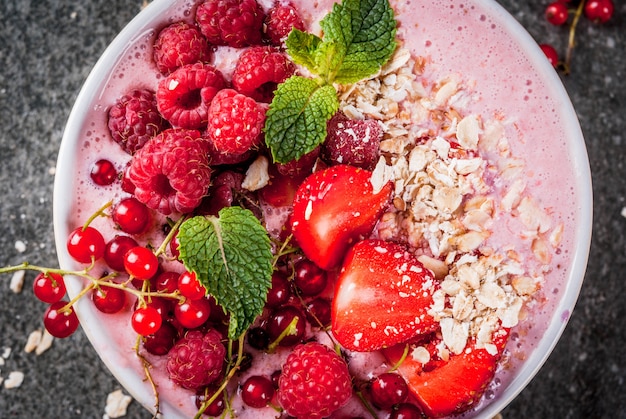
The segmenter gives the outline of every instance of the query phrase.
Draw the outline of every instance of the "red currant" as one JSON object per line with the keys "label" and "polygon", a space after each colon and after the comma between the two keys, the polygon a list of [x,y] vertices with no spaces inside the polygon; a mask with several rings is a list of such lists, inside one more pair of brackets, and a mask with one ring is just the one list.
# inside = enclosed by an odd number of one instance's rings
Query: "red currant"
{"label": "red currant", "polygon": [[66,292],[63,276],[56,273],[49,272],[47,273],[41,273],[37,275],[33,283],[33,291],[36,297],[43,302],[51,304],[60,301],[64,296]]}
{"label": "red currant", "polygon": [[313,326],[320,327],[324,328],[330,326],[331,322],[331,304],[329,300],[324,298],[319,297],[310,301],[306,304],[307,314],[307,319]]}
{"label": "red currant", "polygon": [[155,254],[148,248],[141,246],[137,246],[127,251],[124,257],[124,266],[127,273],[135,278],[143,280],[148,280],[156,274],[159,266],[159,261]]}
{"label": "red currant", "polygon": [[279,344],[281,346],[291,346],[296,344],[301,341],[304,337],[306,329],[306,321],[305,317],[299,309],[293,306],[285,306],[276,309],[269,317],[267,325],[267,331],[272,342],[275,342],[293,321],[296,317],[298,318],[295,322],[295,327],[292,334],[288,334],[282,338]]}
{"label": "red currant", "polygon": [[540,44],[540,47],[542,51],[543,51],[551,65],[556,68],[558,65],[559,59],[558,54],[555,48],[552,46],[548,44]]}
{"label": "red currant", "polygon": [[381,409],[389,409],[393,406],[405,401],[408,396],[408,387],[406,382],[399,374],[393,373],[383,373],[372,380],[370,391],[371,400],[374,405]]}
{"label": "red currant", "polygon": [[122,310],[126,302],[126,294],[124,290],[103,285],[94,289],[91,296],[93,302],[96,308],[103,313],[110,314],[116,313]]}
{"label": "red currant", "polygon": [[105,159],[101,159],[93,164],[90,172],[90,176],[93,181],[96,185],[102,186],[106,186],[111,184],[118,178],[118,173],[113,163]]}
{"label": "red currant", "polygon": [[67,249],[69,253],[77,262],[84,263],[90,263],[103,257],[105,249],[105,244],[104,239],[101,233],[93,227],[88,226],[84,228],[80,227],[71,232],[68,238],[67,245]]}
{"label": "red currant", "polygon": [[613,16],[614,10],[614,5],[612,0],[587,0],[584,9],[585,15],[591,20],[597,23],[606,23]]}
{"label": "red currant", "polygon": [[569,13],[568,9],[567,4],[559,1],[554,1],[547,6],[545,13],[546,18],[551,24],[559,26],[564,24],[567,22]]}
{"label": "red currant", "polygon": [[[224,394],[222,391],[209,406],[204,410],[204,414],[210,417],[220,417],[224,411],[226,406],[224,398]],[[210,387],[209,388],[202,390],[196,394],[195,404],[198,409],[200,409],[206,401],[214,395],[217,389]]]}
{"label": "red currant", "polygon": [[115,271],[120,272],[125,272],[124,263],[124,255],[131,249],[138,246],[138,244],[132,237],[121,235],[117,235],[106,244],[104,255],[104,259],[108,266]]}
{"label": "red currant", "polygon": [[46,330],[53,336],[59,338],[64,338],[69,336],[76,331],[79,325],[79,321],[73,308],[71,307],[65,311],[61,311],[68,303],[65,301],[61,300],[50,305],[44,314],[43,319]]}
{"label": "red currant", "polygon": [[157,275],[155,279],[155,284],[156,290],[161,292],[168,293],[172,293],[176,291],[178,286],[178,281],[179,275],[177,272],[169,271],[164,271]]}
{"label": "red currant", "polygon": [[149,353],[161,356],[167,354],[174,345],[178,334],[176,328],[165,321],[158,330],[153,334],[143,337],[143,346]]}
{"label": "red currant", "polygon": [[266,307],[277,307],[281,306],[287,302],[292,295],[290,283],[285,274],[279,271],[275,271],[272,276],[271,283],[271,287],[268,291],[266,299]]}
{"label": "red currant", "polygon": [[182,304],[177,304],[174,308],[174,316],[183,327],[190,329],[197,328],[206,322],[210,316],[211,304],[205,297],[201,299],[195,300],[186,299]]}
{"label": "red currant", "polygon": [[178,238],[178,232],[176,232],[173,237],[169,244],[170,251],[172,255],[175,259],[179,259],[180,255],[179,246],[180,248],[180,242]]}
{"label": "red currant", "polygon": [[319,294],[326,288],[327,282],[326,272],[308,259],[302,259],[296,263],[294,268],[295,270],[294,282],[303,295],[307,296],[311,296]]}
{"label": "red currant", "polygon": [[133,313],[131,319],[131,324],[134,331],[140,335],[145,336],[152,335],[158,331],[162,324],[162,317],[155,307],[145,306],[136,309]]}
{"label": "red currant", "polygon": [[412,404],[408,403],[402,403],[393,410],[390,419],[422,419],[423,417],[420,409],[416,406]]}
{"label": "red currant", "polygon": [[260,375],[254,375],[245,380],[242,386],[241,394],[243,402],[247,405],[254,408],[262,408],[268,405],[271,401],[274,395],[275,390],[271,379]]}
{"label": "red currant", "polygon": [[119,227],[123,231],[130,234],[139,234],[145,231],[150,222],[150,213],[148,208],[134,197],[129,197],[120,201],[113,210],[112,217],[113,220]]}
{"label": "red currant", "polygon": [[177,285],[180,293],[188,299],[193,300],[197,300],[203,298],[206,294],[206,290],[197,279],[196,274],[193,272],[185,271],[178,276],[178,281]]}

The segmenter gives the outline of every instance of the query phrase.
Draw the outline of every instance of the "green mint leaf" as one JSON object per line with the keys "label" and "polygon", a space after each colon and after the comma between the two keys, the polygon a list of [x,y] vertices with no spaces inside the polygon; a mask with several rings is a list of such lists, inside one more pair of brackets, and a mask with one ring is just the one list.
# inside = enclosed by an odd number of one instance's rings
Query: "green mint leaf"
{"label": "green mint leaf", "polygon": [[285,41],[287,52],[294,63],[305,66],[310,71],[315,74],[317,74],[317,68],[316,57],[318,49],[322,41],[320,38],[312,34],[293,28]]}
{"label": "green mint leaf", "polygon": [[342,4],[335,4],[331,12],[320,23],[324,33],[324,43],[335,43],[333,62],[334,68],[330,69],[325,69],[326,73],[318,73],[332,82],[343,84],[353,83],[374,75],[388,60],[396,49],[396,23],[393,10],[390,5],[388,0],[343,0]]}
{"label": "green mint leaf", "polygon": [[219,216],[197,216],[189,219],[181,224],[178,236],[180,243],[180,257],[187,269],[196,273],[196,277],[226,312],[230,313],[229,338],[236,339],[244,333],[262,311],[265,304],[268,290],[271,286],[271,277],[273,271],[271,245],[266,231],[251,211],[238,207],[226,207],[219,211]]}
{"label": "green mint leaf", "polygon": [[283,83],[276,89],[274,98],[267,112],[265,127],[266,142],[272,153],[274,161],[280,163],[286,163],[298,158],[311,151],[325,140],[327,134],[326,125],[328,120],[337,112],[339,105],[336,89],[331,85],[321,85],[315,80],[299,76],[292,76]]}

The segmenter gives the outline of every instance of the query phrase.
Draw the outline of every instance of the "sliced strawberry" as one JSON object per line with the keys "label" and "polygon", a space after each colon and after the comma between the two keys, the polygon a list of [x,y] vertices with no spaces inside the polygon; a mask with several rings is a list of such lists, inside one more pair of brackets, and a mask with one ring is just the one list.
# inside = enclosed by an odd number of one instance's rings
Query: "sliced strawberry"
{"label": "sliced strawberry", "polygon": [[[406,380],[410,390],[426,416],[435,418],[447,416],[467,410],[479,400],[493,378],[498,363],[504,350],[509,334],[509,329],[503,328],[494,333],[493,342],[495,349],[495,354],[490,354],[485,348],[477,349],[475,340],[470,340],[465,350],[457,355],[451,354],[448,361],[439,359],[436,349],[439,345],[440,339],[435,339],[424,344],[414,344],[410,346],[406,358],[401,360],[406,348],[405,344],[401,344],[383,351],[385,355],[392,365],[402,361],[397,370]],[[411,356],[417,345],[428,349],[431,354],[431,360],[424,365]]]}
{"label": "sliced strawberry", "polygon": [[440,325],[427,313],[433,303],[432,295],[438,286],[433,274],[402,246],[394,243],[371,239],[358,242],[348,252],[337,280],[332,310],[332,328],[334,336],[345,348],[356,351],[371,351],[391,346],[408,340],[417,335],[434,331]]}
{"label": "sliced strawberry", "polygon": [[276,166],[272,165],[269,169],[270,182],[259,191],[260,196],[263,201],[275,207],[282,207],[292,205],[294,199],[298,188],[301,183],[305,179],[306,175],[298,174],[293,175],[287,174],[282,174],[278,171]]}
{"label": "sliced strawberry", "polygon": [[292,220],[292,229],[294,237],[306,256],[323,269],[332,269],[339,265],[350,244],[371,233],[375,225],[390,201],[391,183],[385,185],[380,192],[374,193],[370,180],[372,172],[347,165],[338,165],[311,174],[299,187],[294,200]]}

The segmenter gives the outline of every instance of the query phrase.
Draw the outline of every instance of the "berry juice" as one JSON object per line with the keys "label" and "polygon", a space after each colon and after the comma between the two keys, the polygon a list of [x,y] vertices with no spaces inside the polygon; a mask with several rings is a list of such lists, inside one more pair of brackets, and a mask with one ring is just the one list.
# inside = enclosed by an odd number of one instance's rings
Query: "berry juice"
{"label": "berry juice", "polygon": [[[540,288],[525,309],[508,345],[507,356],[477,409],[489,410],[489,404],[501,398],[512,398],[519,390],[516,378],[528,363],[538,366],[547,355],[533,350],[550,351],[552,344],[543,338],[556,340],[570,315],[568,302],[563,299],[572,270],[584,263],[581,249],[576,247],[587,232],[577,227],[588,221],[588,190],[579,191],[576,187],[588,177],[588,168],[580,155],[573,154],[569,140],[581,136],[570,109],[557,101],[563,92],[548,63],[536,63],[535,53],[526,51],[515,37],[528,37],[518,26],[509,27],[506,13],[495,4],[469,0],[433,1],[391,1],[399,23],[398,36],[402,46],[423,64],[418,78],[435,83],[454,80],[467,95],[463,112],[477,116],[483,121],[501,121],[502,137],[508,141],[480,151],[495,168],[500,160],[499,147],[509,147],[511,156],[519,160],[519,175],[537,204],[549,214],[557,245],[550,252],[550,266],[537,260],[524,234],[525,225],[516,214],[504,215],[493,228],[487,244],[494,248],[516,248],[529,274],[543,278]],[[133,26],[134,33],[125,35],[125,43],[115,42],[87,83],[96,89],[82,92],[78,100],[89,105],[70,120],[64,141],[68,143],[60,154],[73,164],[59,163],[56,197],[60,201],[59,190],[72,192],[55,205],[57,225],[63,226],[57,234],[61,264],[66,268],[75,267],[66,255],[63,232],[80,225],[108,200],[117,201],[128,195],[117,182],[109,186],[95,186],[89,177],[91,167],[99,159],[109,159],[121,173],[132,158],[110,139],[107,127],[107,109],[121,96],[132,89],[146,88],[154,91],[162,78],[152,61],[152,47],[157,31],[168,23],[180,20],[192,21],[194,1],[180,0],[167,5],[162,1],[149,6],[142,21]],[[84,298],[77,303],[83,328],[108,367],[136,398],[150,410],[154,405],[154,395],[144,379],[144,369],[134,349],[138,337],[128,323],[134,300],[120,314],[106,315],[97,312],[91,302]],[[182,389],[170,381],[165,370],[166,358],[144,354],[151,365],[150,372],[158,390],[161,412],[167,417],[193,417],[196,412],[193,392]],[[389,368],[383,356],[376,353],[352,353],[350,367],[352,375],[367,380]],[[289,351],[283,348],[271,354],[248,348],[254,359],[253,366],[241,375],[240,381],[253,374],[269,375],[280,369]],[[319,34],[319,21],[333,7],[331,0],[293,1],[301,15],[308,31]],[[159,244],[165,238],[162,227],[168,220],[154,211],[147,231],[134,238],[141,244]],[[239,52],[233,48],[219,47],[210,61],[230,80]],[[256,409],[246,408],[236,396],[232,408],[240,418],[277,417],[274,408]],[[500,203],[512,182],[494,175],[490,182],[493,194]],[[107,218],[99,217],[92,224],[109,240],[118,233]],[[368,415],[355,396],[337,415]],[[164,261],[164,268],[180,272],[183,268],[178,262]],[[320,343],[332,344],[325,332],[315,332]],[[82,284],[68,284],[71,293],[76,294]],[[230,395],[237,392],[236,378],[229,387]],[[258,1],[266,11],[274,1]],[[159,10],[158,16],[147,17],[148,12]],[[526,379],[533,373],[524,371]]]}

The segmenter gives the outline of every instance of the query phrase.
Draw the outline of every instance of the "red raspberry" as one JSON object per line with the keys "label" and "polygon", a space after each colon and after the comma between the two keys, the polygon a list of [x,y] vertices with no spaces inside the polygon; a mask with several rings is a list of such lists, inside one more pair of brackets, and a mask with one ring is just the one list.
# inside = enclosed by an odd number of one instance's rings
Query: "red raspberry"
{"label": "red raspberry", "polygon": [[237,62],[232,78],[233,87],[242,94],[252,97],[256,100],[269,103],[273,97],[273,93],[279,83],[283,82],[295,72],[295,66],[287,57],[287,56],[273,47],[267,46],[257,46],[249,48],[242,53]]}
{"label": "red raspberry", "polygon": [[304,31],[304,25],[302,19],[294,6],[290,3],[283,4],[277,2],[269,11],[265,21],[265,28],[266,34],[272,44],[280,47],[293,28],[294,28]]}
{"label": "red raspberry", "polygon": [[300,418],[320,418],[329,416],[348,401],[352,394],[352,384],[347,365],[343,359],[328,347],[316,342],[312,342],[298,345],[287,358],[279,378],[278,401],[288,414]]}
{"label": "red raspberry", "polygon": [[238,48],[260,44],[262,40],[262,26],[264,17],[263,12],[255,0],[206,0],[197,7],[195,19],[201,30],[210,43],[217,45],[226,45]]}
{"label": "red raspberry", "polygon": [[135,185],[134,193],[136,198],[147,206],[165,215],[175,212],[188,213],[198,206],[205,195],[210,184],[211,172],[208,159],[208,146],[198,131],[181,129],[168,129],[147,142],[141,150],[137,152],[131,161],[127,174],[128,180]]}
{"label": "red raspberry", "polygon": [[347,164],[371,170],[375,167],[379,157],[379,147],[383,133],[380,124],[374,120],[355,120],[349,119],[342,113],[337,113],[327,124],[328,135],[322,147],[321,158],[332,165],[339,164]]}
{"label": "red raspberry", "polygon": [[217,93],[209,108],[209,119],[207,132],[216,150],[222,153],[238,155],[245,153],[261,144],[262,138],[262,131],[264,124],[267,105],[257,103],[254,99],[239,93],[232,89],[224,89]]}
{"label": "red raspberry", "polygon": [[167,122],[163,119],[158,110],[154,93],[148,90],[142,89],[137,89],[121,97],[108,111],[108,127],[113,139],[129,154],[133,154],[145,144],[148,140],[156,135],[168,126]]}
{"label": "red raspberry", "polygon": [[174,345],[167,355],[167,363],[166,368],[170,378],[175,384],[187,389],[195,390],[216,382],[222,375],[222,369],[226,352],[225,348],[221,341],[222,337],[218,331],[212,329],[205,334],[199,331],[190,331]]}
{"label": "red raspberry", "polygon": [[226,86],[226,82],[221,72],[212,66],[204,63],[187,64],[176,70],[160,82],[156,95],[158,109],[164,117],[175,127],[191,129],[199,129],[205,127],[208,119],[207,113],[210,102],[218,91]]}
{"label": "red raspberry", "polygon": [[159,33],[153,47],[153,55],[155,63],[159,71],[164,74],[168,74],[180,67],[197,62],[207,62],[210,57],[210,51],[208,42],[197,27],[182,21],[172,24],[162,29]]}

